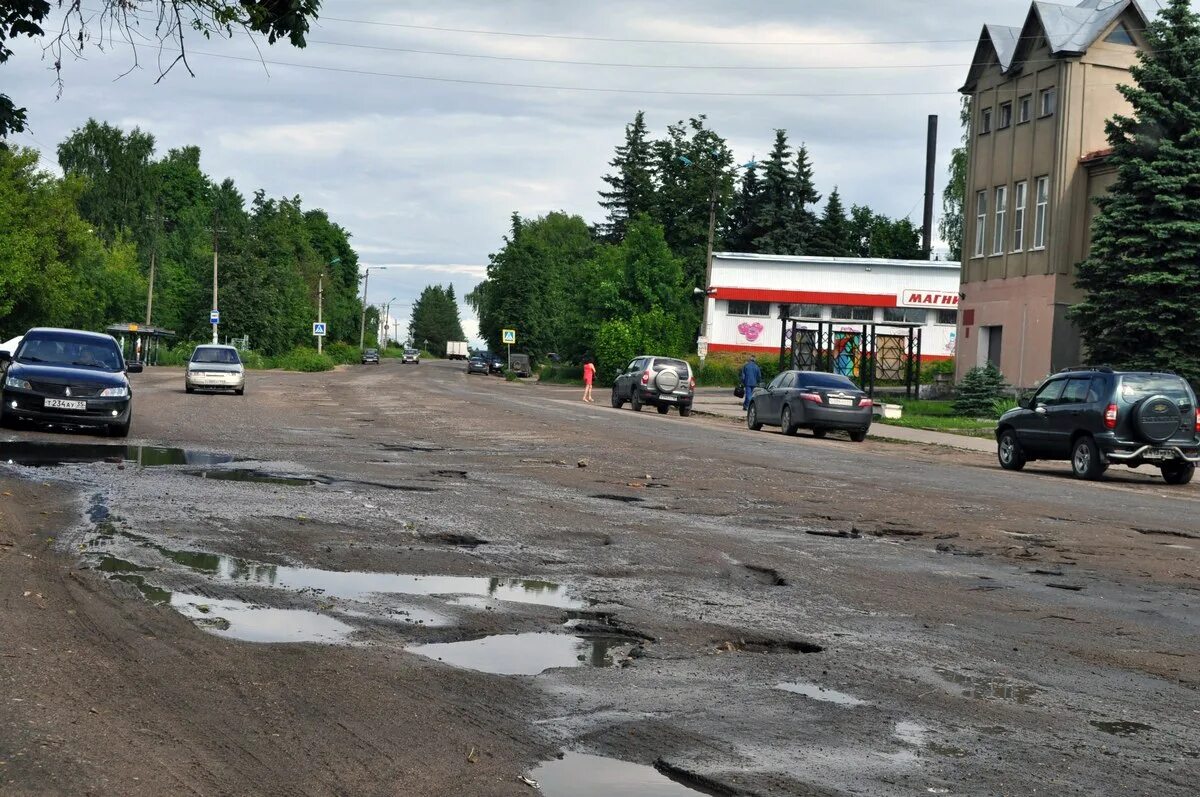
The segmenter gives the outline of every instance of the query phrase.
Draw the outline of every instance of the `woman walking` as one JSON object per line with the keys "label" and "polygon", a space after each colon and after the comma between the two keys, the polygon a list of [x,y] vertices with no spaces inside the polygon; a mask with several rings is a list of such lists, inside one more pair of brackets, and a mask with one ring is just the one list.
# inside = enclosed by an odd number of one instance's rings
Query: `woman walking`
{"label": "woman walking", "polygon": [[593,382],[596,368],[590,357],[586,357],[583,368],[584,392],[582,401],[595,403],[592,394]]}

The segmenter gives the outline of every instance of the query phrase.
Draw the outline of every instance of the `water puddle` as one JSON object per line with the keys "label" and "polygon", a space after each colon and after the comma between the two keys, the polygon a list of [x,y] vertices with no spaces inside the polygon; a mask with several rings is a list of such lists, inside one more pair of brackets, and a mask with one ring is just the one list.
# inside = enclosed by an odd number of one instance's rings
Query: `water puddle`
{"label": "water puddle", "polygon": [[192,465],[209,466],[232,462],[235,457],[227,454],[164,447],[103,444],[46,442],[39,441],[0,442],[0,462],[33,467],[52,467],[70,464],[105,462],[131,462],[140,467],[148,467],[172,465]]}
{"label": "water puddle", "polygon": [[599,667],[613,666],[611,650],[632,645],[631,640],[613,637],[579,636],[540,632],[514,634],[493,635],[474,640],[446,643],[436,643],[407,647],[408,651],[460,667],[498,675],[535,675],[550,669],[586,666]]}
{"label": "water puddle", "polygon": [[867,702],[846,693],[826,688],[814,683],[802,682],[786,682],[775,685],[777,689],[816,700],[849,707],[867,705]]}
{"label": "water puddle", "polygon": [[355,629],[335,618],[310,611],[257,606],[237,600],[212,599],[197,595],[175,593],[170,596],[170,604],[176,611],[192,620],[201,628],[216,635],[243,641],[265,643],[308,642],[336,643],[343,641]]}
{"label": "water puddle", "polygon": [[321,481],[314,478],[284,476],[263,471],[247,469],[222,469],[218,470],[186,471],[187,475],[212,480],[268,484],[295,487],[313,486]]}
{"label": "water puddle", "polygon": [[990,700],[1008,700],[1022,705],[1029,704],[1036,704],[1034,699],[1040,694],[1041,689],[1025,684],[1019,684],[984,676],[974,676],[939,667],[934,667],[934,672],[945,681],[963,687],[962,696],[975,699]]}
{"label": "water puddle", "polygon": [[1153,726],[1143,723],[1128,721],[1103,721],[1091,720],[1090,724],[1101,731],[1112,735],[1123,736],[1132,736],[1143,732],[1155,730]]}
{"label": "water puddle", "polygon": [[579,753],[567,752],[560,758],[543,763],[530,774],[537,781],[544,797],[610,797],[621,794],[636,795],[640,797],[687,797],[697,795],[713,795],[719,792],[696,789],[683,785],[652,766],[634,764],[616,759]]}
{"label": "water puddle", "polygon": [[924,726],[916,722],[910,721],[898,721],[895,726],[893,734],[897,741],[906,744],[917,747],[924,747],[927,741],[928,729]]}

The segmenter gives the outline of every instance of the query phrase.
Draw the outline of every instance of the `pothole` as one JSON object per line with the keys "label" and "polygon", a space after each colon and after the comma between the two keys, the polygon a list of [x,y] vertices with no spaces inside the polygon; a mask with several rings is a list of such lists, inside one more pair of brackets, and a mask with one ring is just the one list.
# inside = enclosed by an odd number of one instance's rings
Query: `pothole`
{"label": "pothole", "polygon": [[187,471],[187,475],[211,480],[256,483],[295,487],[312,486],[318,483],[319,479],[279,475],[260,470],[244,469],[215,469],[217,470]]}
{"label": "pothole", "polygon": [[190,465],[209,466],[233,462],[234,456],[227,454],[167,447],[33,441],[0,442],[0,462],[33,467],[53,467],[71,464],[83,464],[101,462],[125,463],[130,462],[142,467],[178,465]]}
{"label": "pothole", "polygon": [[617,759],[568,751],[556,759],[542,764],[530,774],[540,787],[541,793],[547,797],[611,797],[615,794],[627,794],[642,797],[687,797],[697,795],[713,795],[730,794],[727,790],[714,790],[694,788],[678,781],[679,775],[674,768],[660,762],[658,767],[631,763]]}
{"label": "pothole", "polygon": [[597,667],[614,666],[613,649],[631,646],[630,640],[617,637],[585,636],[540,632],[492,635],[473,640],[410,646],[405,650],[456,666],[492,674],[507,675],[535,675],[550,669],[586,666]]}
{"label": "pothole", "polygon": [[642,497],[616,494],[602,493],[594,494],[590,497],[597,499],[607,500],[625,503],[639,503],[644,501]]}
{"label": "pothole", "polygon": [[795,694],[811,699],[848,707],[868,705],[865,701],[843,692],[826,688],[815,683],[803,682],[785,682],[775,685],[776,689]]}
{"label": "pothole", "polygon": [[969,675],[941,667],[934,667],[934,672],[944,680],[963,688],[962,696],[974,699],[1011,701],[1022,705],[1034,703],[1041,690],[1033,686],[990,677]]}
{"label": "pothole", "polygon": [[259,606],[236,600],[212,599],[192,594],[176,593],[171,595],[170,606],[205,630],[216,635],[245,641],[263,643],[316,642],[331,644],[342,642],[354,631],[353,627],[333,617],[310,611]]}
{"label": "pothole", "polygon": [[420,535],[419,539],[423,542],[428,542],[453,546],[471,548],[489,544],[487,540],[468,534],[461,533],[446,532]]}
{"label": "pothole", "polygon": [[1142,732],[1153,731],[1154,727],[1150,725],[1138,722],[1128,721],[1107,721],[1091,720],[1090,724],[1102,732],[1119,736],[1132,736]]}
{"label": "pothole", "polygon": [[825,650],[823,646],[806,640],[758,638],[741,638],[736,640],[722,642],[718,646],[718,651],[730,652],[737,651],[774,654],[779,653],[819,653]]}

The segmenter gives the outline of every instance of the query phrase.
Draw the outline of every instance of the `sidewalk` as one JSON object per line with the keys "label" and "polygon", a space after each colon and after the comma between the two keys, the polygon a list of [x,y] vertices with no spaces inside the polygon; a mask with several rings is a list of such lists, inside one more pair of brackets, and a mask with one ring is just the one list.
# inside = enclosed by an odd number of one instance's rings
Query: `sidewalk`
{"label": "sidewalk", "polygon": [[[899,440],[905,442],[944,446],[965,450],[991,454],[995,453],[996,443],[987,438],[979,438],[884,424],[877,421],[872,425],[868,434],[870,438]],[[742,409],[742,401],[734,396],[732,388],[699,388],[696,392],[693,406],[694,412],[744,421],[745,415]]]}

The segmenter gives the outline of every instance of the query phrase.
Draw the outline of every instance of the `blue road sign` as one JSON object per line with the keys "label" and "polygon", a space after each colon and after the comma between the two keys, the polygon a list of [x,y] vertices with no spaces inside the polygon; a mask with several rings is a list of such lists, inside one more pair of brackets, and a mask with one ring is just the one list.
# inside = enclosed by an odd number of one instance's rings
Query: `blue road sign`
{"label": "blue road sign", "polygon": [[220,322],[220,315],[219,310],[214,309],[210,313],[210,323],[217,326]]}
{"label": "blue road sign", "polygon": [[327,335],[327,322],[313,322],[313,330],[312,334],[315,336],[322,337]]}

